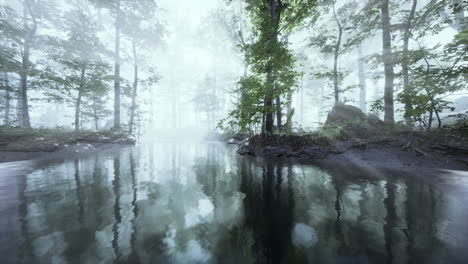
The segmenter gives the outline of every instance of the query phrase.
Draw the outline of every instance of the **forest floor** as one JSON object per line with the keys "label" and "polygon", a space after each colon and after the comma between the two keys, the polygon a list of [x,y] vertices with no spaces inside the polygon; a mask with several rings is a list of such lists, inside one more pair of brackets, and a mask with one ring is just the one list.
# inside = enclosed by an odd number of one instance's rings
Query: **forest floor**
{"label": "forest floor", "polygon": [[78,133],[57,129],[28,129],[13,127],[0,126],[0,162],[6,162],[44,158],[61,157],[74,154],[90,153],[115,148],[124,145],[131,145],[135,144],[135,140],[126,133],[118,131],[109,130],[96,132],[89,131],[85,131]]}
{"label": "forest floor", "polygon": [[[444,169],[468,171],[468,127],[436,129],[430,132],[424,132],[408,130],[401,126],[388,126],[374,116],[368,116],[357,114],[360,118],[359,122],[354,121],[346,123],[340,114],[336,112],[328,117],[327,124],[320,130],[312,133],[299,135],[292,135],[254,136],[241,144],[238,153],[242,155],[258,156],[268,158],[279,158],[283,157],[292,158],[301,161],[325,164],[331,166],[345,166],[388,169],[392,170],[415,171],[437,169]],[[346,115],[344,119],[354,118],[349,108],[342,111]]]}

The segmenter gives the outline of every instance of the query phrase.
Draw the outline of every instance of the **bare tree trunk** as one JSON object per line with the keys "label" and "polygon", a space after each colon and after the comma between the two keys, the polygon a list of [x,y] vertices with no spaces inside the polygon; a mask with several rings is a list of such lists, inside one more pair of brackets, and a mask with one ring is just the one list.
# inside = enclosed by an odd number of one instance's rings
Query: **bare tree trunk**
{"label": "bare tree trunk", "polygon": [[21,92],[21,88],[19,88],[18,94],[16,100],[16,113],[17,125],[20,126],[22,125],[22,101],[21,96],[22,98]]}
{"label": "bare tree trunk", "polygon": [[[27,73],[23,72],[20,75],[20,80],[21,84],[20,95],[19,99],[21,103],[20,105],[21,107],[21,115],[20,126],[22,127],[29,128],[31,127],[30,122],[29,112],[28,101],[28,93],[27,95],[28,89],[27,85],[28,79],[27,81],[28,77]],[[22,71],[26,71],[28,70],[24,67],[23,67]]]}
{"label": "bare tree trunk", "polygon": [[75,131],[77,134],[80,130],[80,122],[81,106],[82,96],[84,91],[85,79],[85,68],[84,66],[81,70],[80,84],[79,86],[78,95],[75,107]]}
{"label": "bare tree trunk", "polygon": [[120,116],[120,33],[121,29],[120,27],[121,19],[121,15],[120,0],[117,0],[117,5],[115,25],[115,58],[114,56],[115,63],[114,86],[114,129],[120,129],[121,125]]}
{"label": "bare tree trunk", "polygon": [[24,40],[23,48],[22,53],[22,59],[20,75],[20,85],[21,117],[19,126],[29,128],[31,127],[30,121],[28,99],[28,73],[30,65],[30,59],[31,45],[36,33],[37,29],[37,23],[36,18],[34,14],[31,9],[31,6],[28,0],[25,0],[22,2],[23,6],[23,22],[25,30],[29,28],[28,23],[28,12],[31,17],[33,24],[31,29],[28,33]]}
{"label": "bare tree trunk", "polygon": [[134,79],[132,97],[131,111],[129,129],[129,134],[133,134],[134,121],[135,117],[136,103],[137,94],[138,82],[138,62],[137,58],[136,43],[134,38],[132,43],[133,49],[134,69]]}
{"label": "bare tree trunk", "polygon": [[366,91],[367,93],[366,79],[364,67],[364,65],[362,61],[363,56],[362,51],[362,47],[360,44],[358,47],[358,73],[359,77],[360,97],[360,106],[361,110],[365,113],[367,112],[366,103],[366,96],[367,98]]}
{"label": "bare tree trunk", "polygon": [[436,108],[434,107],[433,106],[433,110],[437,118],[438,122],[438,128],[440,129],[442,126],[442,122],[439,114]]}
{"label": "bare tree trunk", "polygon": [[11,108],[10,99],[11,99],[10,90],[11,89],[9,83],[9,77],[7,72],[4,72],[4,77],[5,95],[5,110],[4,125],[7,125],[7,127],[10,123],[10,106]]}
{"label": "bare tree trunk", "polygon": [[334,63],[333,80],[334,88],[335,104],[339,104],[339,90],[338,69],[338,63],[339,55],[341,44],[343,31],[342,26],[337,16],[335,8],[335,1],[333,1],[333,13],[338,29],[338,36],[337,41],[335,46],[334,57]]}
{"label": "bare tree trunk", "polygon": [[394,124],[394,100],[393,96],[394,92],[394,78],[393,59],[391,41],[391,29],[389,11],[389,0],[381,0],[382,5],[381,8],[382,17],[383,45],[383,54],[384,66],[385,78],[384,101],[385,113],[384,118],[384,122],[388,124]]}
{"label": "bare tree trunk", "polygon": [[300,89],[300,122],[300,126],[304,126],[304,77],[302,77]]}
{"label": "bare tree trunk", "polygon": [[433,108],[432,97],[431,99],[431,108],[429,114],[429,118],[427,127],[427,131],[431,131],[432,129],[433,114],[434,110],[433,112],[434,106]]}
{"label": "bare tree trunk", "polygon": [[279,95],[276,99],[276,108],[277,126],[278,132],[281,132],[282,128],[282,116],[281,103],[281,99]]}
{"label": "bare tree trunk", "polygon": [[414,18],[417,4],[417,0],[413,0],[412,6],[405,28],[403,40],[403,55],[402,66],[403,84],[403,88],[405,96],[405,120],[407,126],[411,126],[411,117],[407,114],[411,111],[412,107],[410,103],[407,99],[409,96],[410,89],[409,84],[409,77],[408,60],[408,56],[409,40],[411,35],[412,25],[412,21]]}
{"label": "bare tree trunk", "polygon": [[[273,134],[273,125],[274,123],[272,107],[273,107],[273,100],[271,96],[272,91],[267,91],[267,94],[265,95],[264,102],[265,126],[264,124],[265,129],[265,133],[269,135]],[[273,90],[272,72],[271,67],[268,67],[267,74],[267,84],[269,88],[269,89]]]}
{"label": "bare tree trunk", "polygon": [[93,92],[93,113],[95,125],[95,130],[98,131],[99,129],[99,118],[97,112],[97,101],[96,94],[97,93]]}

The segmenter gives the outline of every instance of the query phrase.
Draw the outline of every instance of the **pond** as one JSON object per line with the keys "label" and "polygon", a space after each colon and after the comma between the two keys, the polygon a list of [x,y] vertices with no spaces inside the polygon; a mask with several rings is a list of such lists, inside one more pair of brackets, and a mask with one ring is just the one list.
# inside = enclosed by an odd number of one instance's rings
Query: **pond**
{"label": "pond", "polygon": [[468,257],[468,177],[462,173],[448,172],[429,178],[425,175],[411,176],[374,170],[364,173],[351,168],[337,170],[297,164],[287,160],[265,160],[237,155],[235,147],[213,142],[165,142],[148,143],[114,152],[59,160],[17,162],[0,164],[0,263],[464,263]]}

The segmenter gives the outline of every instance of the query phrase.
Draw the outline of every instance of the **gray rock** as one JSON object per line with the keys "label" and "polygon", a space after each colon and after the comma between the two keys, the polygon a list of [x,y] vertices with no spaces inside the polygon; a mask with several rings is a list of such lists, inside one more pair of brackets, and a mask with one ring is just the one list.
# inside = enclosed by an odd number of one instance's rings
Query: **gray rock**
{"label": "gray rock", "polygon": [[338,104],[333,107],[332,111],[329,112],[328,115],[326,122],[327,125],[338,124],[349,123],[355,121],[362,121],[366,120],[366,115],[358,108],[354,106],[342,104]]}
{"label": "gray rock", "polygon": [[369,116],[368,114],[367,121],[368,123],[373,126],[380,126],[384,124],[384,123],[379,117],[374,114],[370,114]]}

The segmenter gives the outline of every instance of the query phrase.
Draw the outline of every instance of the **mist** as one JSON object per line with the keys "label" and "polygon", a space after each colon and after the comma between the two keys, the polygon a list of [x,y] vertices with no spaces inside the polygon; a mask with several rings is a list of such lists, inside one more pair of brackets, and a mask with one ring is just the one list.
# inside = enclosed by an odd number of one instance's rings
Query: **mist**
{"label": "mist", "polygon": [[468,45],[467,0],[449,0],[0,0],[0,254],[2,263],[358,263],[465,263],[468,256],[468,87]]}

